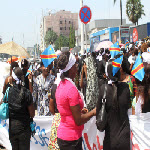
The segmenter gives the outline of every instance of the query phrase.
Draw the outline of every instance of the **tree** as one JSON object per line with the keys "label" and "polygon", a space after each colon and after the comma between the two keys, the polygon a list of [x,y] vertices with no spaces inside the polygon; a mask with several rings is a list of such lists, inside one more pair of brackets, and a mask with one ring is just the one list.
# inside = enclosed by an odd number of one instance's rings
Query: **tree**
{"label": "tree", "polygon": [[[120,0],[120,9],[121,21],[121,26],[122,24],[122,0]],[[114,4],[115,4],[117,0],[114,0]]]}
{"label": "tree", "polygon": [[52,29],[51,31],[47,31],[46,36],[45,34],[45,39],[46,47],[51,44],[50,43],[52,44],[56,42],[55,41],[57,40],[57,35]]}
{"label": "tree", "polygon": [[63,47],[69,47],[69,38],[65,37],[67,36],[60,35],[55,42],[55,50],[60,50],[62,46]]}
{"label": "tree", "polygon": [[127,0],[126,7],[126,13],[130,21],[136,25],[137,24],[138,26],[138,21],[141,17],[142,19],[142,15],[145,15],[143,8],[144,7],[141,3],[141,0]]}
{"label": "tree", "polygon": [[74,48],[75,46],[75,29],[71,26],[70,25],[70,29],[69,40],[69,48]]}

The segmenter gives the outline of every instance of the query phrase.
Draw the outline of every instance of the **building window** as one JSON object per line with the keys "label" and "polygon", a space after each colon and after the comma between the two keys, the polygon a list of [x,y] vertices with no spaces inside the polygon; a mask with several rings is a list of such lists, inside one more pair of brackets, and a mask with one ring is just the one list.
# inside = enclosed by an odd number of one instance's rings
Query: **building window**
{"label": "building window", "polygon": [[62,21],[60,21],[60,24],[62,24]]}
{"label": "building window", "polygon": [[71,21],[69,21],[69,24],[71,24]]}
{"label": "building window", "polygon": [[70,31],[70,26],[69,29]]}
{"label": "building window", "polygon": [[48,28],[48,31],[51,31],[51,28]]}
{"label": "building window", "polygon": [[60,26],[60,30],[63,30],[62,26],[61,28]]}
{"label": "building window", "polygon": [[65,23],[66,25],[66,21],[65,19]]}
{"label": "building window", "polygon": [[66,26],[65,29],[66,31]]}

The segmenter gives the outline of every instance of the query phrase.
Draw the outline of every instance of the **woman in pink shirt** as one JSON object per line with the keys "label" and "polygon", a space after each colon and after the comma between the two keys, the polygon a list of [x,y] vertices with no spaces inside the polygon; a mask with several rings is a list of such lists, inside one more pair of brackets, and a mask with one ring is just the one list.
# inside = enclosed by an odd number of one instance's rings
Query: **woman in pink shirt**
{"label": "woman in pink shirt", "polygon": [[96,108],[89,112],[87,112],[84,108],[84,104],[82,96],[76,87],[74,82],[73,82],[76,75],[77,70],[76,65],[76,60],[74,55],[68,52],[64,53],[62,53],[58,60],[58,68],[60,69],[61,79],[60,83],[58,85],[55,96],[56,98],[57,107],[61,116],[61,120],[57,133],[58,141],[57,141],[60,148],[60,150],[82,150],[82,132],[84,128],[84,123],[86,123],[92,117],[96,115]]}

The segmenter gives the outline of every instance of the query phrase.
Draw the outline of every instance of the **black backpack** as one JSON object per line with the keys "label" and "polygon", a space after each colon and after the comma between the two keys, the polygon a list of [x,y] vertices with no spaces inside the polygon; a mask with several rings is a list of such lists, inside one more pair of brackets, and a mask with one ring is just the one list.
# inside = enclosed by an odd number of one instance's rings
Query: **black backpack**
{"label": "black backpack", "polygon": [[16,115],[18,113],[25,112],[26,107],[24,106],[27,106],[27,102],[25,98],[25,93],[27,93],[27,89],[25,87],[18,85],[14,84],[14,85],[10,87],[9,94],[8,105],[9,103],[10,116],[12,111],[14,113],[15,111]]}

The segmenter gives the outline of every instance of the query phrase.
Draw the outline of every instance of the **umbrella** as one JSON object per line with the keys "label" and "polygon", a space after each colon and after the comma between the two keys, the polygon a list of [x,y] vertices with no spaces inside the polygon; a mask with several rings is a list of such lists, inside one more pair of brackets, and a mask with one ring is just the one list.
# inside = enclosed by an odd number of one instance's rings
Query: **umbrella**
{"label": "umbrella", "polygon": [[126,46],[125,45],[125,44],[120,43],[119,45],[121,48]]}
{"label": "umbrella", "polygon": [[98,51],[102,48],[110,48],[112,44],[113,45],[114,44],[110,41],[102,41],[104,42],[100,42],[96,49],[96,51]]}
{"label": "umbrella", "polygon": [[81,48],[80,46],[78,46],[74,47],[71,51],[71,53],[76,53],[80,52]]}
{"label": "umbrella", "polygon": [[[18,60],[18,58],[14,56],[10,57],[12,58],[8,58],[7,63],[11,64],[11,62],[19,61]],[[12,59],[12,60],[11,61],[11,59]]]}
{"label": "umbrella", "polygon": [[12,41],[13,42],[10,42],[3,44],[0,45],[0,53],[5,53],[11,55],[25,56],[25,57],[29,58],[30,56],[27,52],[25,48],[24,48]]}

